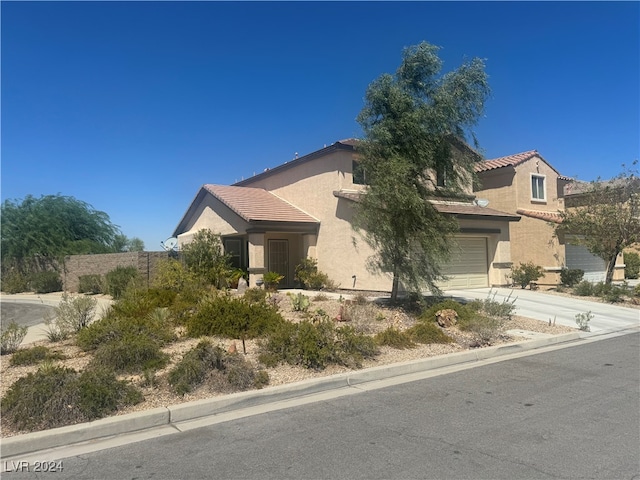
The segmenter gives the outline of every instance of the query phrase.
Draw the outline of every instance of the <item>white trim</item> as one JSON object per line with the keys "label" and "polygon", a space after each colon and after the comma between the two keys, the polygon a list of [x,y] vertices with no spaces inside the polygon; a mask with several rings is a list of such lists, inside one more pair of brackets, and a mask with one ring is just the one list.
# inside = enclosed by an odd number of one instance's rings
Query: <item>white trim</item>
{"label": "white trim", "polygon": [[[530,193],[531,201],[536,202],[547,202],[546,187],[547,189],[546,175],[537,173],[530,173],[530,180],[529,184],[530,188]],[[542,178],[543,182],[543,198],[538,198],[534,197],[533,192],[533,181],[534,177],[538,178]]]}

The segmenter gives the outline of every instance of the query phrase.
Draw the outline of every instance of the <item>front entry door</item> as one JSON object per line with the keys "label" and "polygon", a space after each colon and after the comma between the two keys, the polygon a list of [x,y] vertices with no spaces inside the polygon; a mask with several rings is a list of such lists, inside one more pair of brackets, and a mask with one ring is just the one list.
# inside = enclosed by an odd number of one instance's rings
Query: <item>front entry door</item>
{"label": "front entry door", "polygon": [[268,240],[269,248],[268,270],[272,272],[276,272],[285,277],[279,284],[281,286],[285,286],[289,285],[288,264],[288,240]]}

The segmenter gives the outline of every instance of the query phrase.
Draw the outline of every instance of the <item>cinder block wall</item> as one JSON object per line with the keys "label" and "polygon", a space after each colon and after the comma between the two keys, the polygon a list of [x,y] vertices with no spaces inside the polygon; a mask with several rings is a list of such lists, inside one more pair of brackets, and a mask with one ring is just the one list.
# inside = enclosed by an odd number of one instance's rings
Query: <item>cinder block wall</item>
{"label": "cinder block wall", "polygon": [[65,257],[65,261],[63,279],[64,290],[70,292],[77,292],[79,285],[79,277],[85,275],[104,275],[118,267],[135,267],[147,284],[153,279],[157,266],[158,261],[169,257],[168,252],[124,252],[122,253],[87,255],[74,255]]}

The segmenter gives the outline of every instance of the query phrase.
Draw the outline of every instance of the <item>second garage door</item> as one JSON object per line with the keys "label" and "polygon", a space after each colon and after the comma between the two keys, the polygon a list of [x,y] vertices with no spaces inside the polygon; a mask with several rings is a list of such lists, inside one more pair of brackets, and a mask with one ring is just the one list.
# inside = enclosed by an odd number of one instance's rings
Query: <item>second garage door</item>
{"label": "second garage door", "polygon": [[443,272],[449,277],[448,280],[439,284],[440,288],[445,289],[455,289],[488,287],[488,266],[487,239],[483,237],[458,237],[456,240],[457,246],[453,248],[452,255],[449,263],[443,268]]}

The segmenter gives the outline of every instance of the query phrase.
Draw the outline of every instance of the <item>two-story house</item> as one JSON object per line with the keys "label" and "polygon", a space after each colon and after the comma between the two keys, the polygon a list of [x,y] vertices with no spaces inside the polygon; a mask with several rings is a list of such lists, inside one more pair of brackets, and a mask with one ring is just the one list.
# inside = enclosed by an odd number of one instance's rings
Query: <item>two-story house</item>
{"label": "two-story house", "polygon": [[[488,200],[492,208],[520,215],[522,220],[511,225],[511,258],[515,265],[521,263],[532,262],[545,268],[545,277],[539,280],[539,284],[556,285],[560,282],[560,272],[562,268],[578,268],[584,270],[586,281],[602,281],[606,272],[606,266],[603,260],[593,255],[584,247],[571,242],[571,238],[558,238],[554,233],[554,225],[562,221],[558,213],[565,210],[565,192],[573,180],[562,175],[535,150],[529,151],[477,163],[475,169],[480,183],[475,192],[479,198]],[[616,266],[615,280],[624,279],[624,267],[620,261]]]}
{"label": "two-story house", "polygon": [[[221,235],[225,251],[231,254],[235,265],[248,270],[250,287],[254,285],[266,271],[275,271],[284,276],[281,287],[295,287],[294,269],[301,259],[309,257],[317,259],[318,267],[343,289],[387,291],[391,289],[392,275],[371,273],[367,268],[368,258],[374,253],[362,238],[352,230],[352,221],[355,204],[366,189],[366,173],[359,169],[353,140],[343,140],[229,186],[209,184],[202,185],[174,232],[180,244],[187,243],[198,230],[205,228]],[[518,214],[498,211],[473,201],[471,181],[468,187],[469,199],[461,201],[433,201],[438,210],[457,219],[460,227],[451,261],[446,266],[448,280],[442,284],[443,288],[481,287],[507,284],[511,264],[510,243],[510,225],[520,220]]]}

